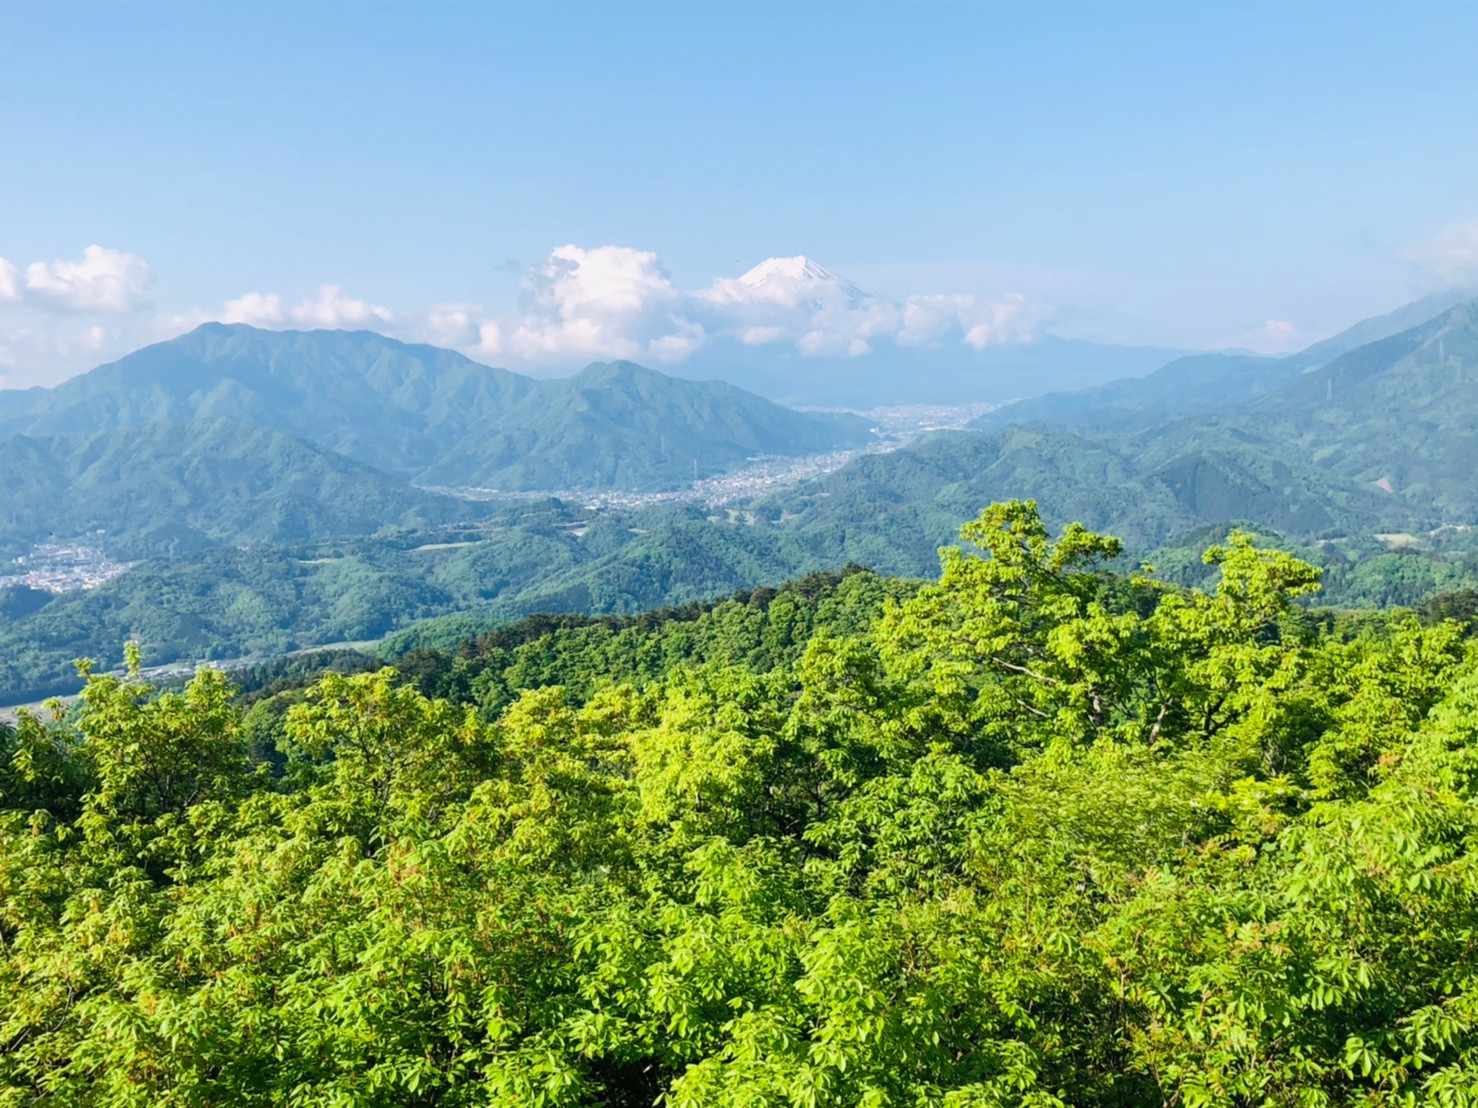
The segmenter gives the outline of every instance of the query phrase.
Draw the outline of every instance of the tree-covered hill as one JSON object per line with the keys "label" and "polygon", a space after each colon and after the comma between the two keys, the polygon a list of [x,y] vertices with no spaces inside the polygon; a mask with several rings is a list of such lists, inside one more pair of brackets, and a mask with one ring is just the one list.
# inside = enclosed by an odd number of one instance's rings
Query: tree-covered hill
{"label": "tree-covered hill", "polygon": [[0,487],[6,490],[0,509],[0,553],[16,554],[51,537],[93,536],[90,541],[118,557],[133,558],[181,553],[211,546],[294,541],[343,534],[369,534],[390,526],[432,526],[482,514],[477,505],[411,487],[391,476],[287,434],[223,418],[182,423],[158,423],[112,431],[43,437],[13,436],[0,448]]}
{"label": "tree-covered hill", "polygon": [[[206,324],[185,335],[147,347],[49,389],[19,394],[0,392],[0,430],[39,436],[225,417],[291,434],[388,472],[411,473],[431,463],[439,452],[438,437],[458,437],[510,408],[534,389],[532,379],[477,364],[458,354],[428,346],[403,344],[369,332],[270,332],[242,325]],[[11,412],[12,398],[24,401]]]}
{"label": "tree-covered hill", "polygon": [[[1419,327],[1356,348],[1256,400],[1213,415],[1149,421],[1133,433],[1021,427],[933,435],[890,454],[862,456],[824,479],[710,517],[707,511],[589,512],[533,505],[453,540],[429,530],[405,546],[400,538],[324,540],[469,518],[487,510],[410,489],[393,478],[284,433],[217,422],[149,423],[102,433],[12,439],[0,468],[12,491],[9,548],[55,533],[107,530],[106,545],[118,555],[198,552],[145,567],[90,593],[40,602],[28,593],[3,598],[4,695],[70,686],[70,659],[88,653],[116,665],[121,641],[138,635],[150,663],[265,653],[385,635],[423,619],[462,614],[476,627],[538,611],[621,612],[718,595],[852,562],[903,575],[925,573],[937,550],[981,501],[1032,496],[1054,527],[1073,520],[1122,534],[1132,558],[1173,547],[1187,532],[1236,521],[1279,536],[1329,568],[1330,599],[1414,605],[1436,592],[1478,584],[1463,530],[1478,513],[1469,479],[1478,345],[1471,306],[1461,305]],[[623,362],[557,381],[509,385],[502,395],[521,422],[515,430],[482,429],[474,447],[447,439],[448,483],[456,473],[510,486],[578,483],[578,474],[618,487],[691,475],[691,452],[735,458],[805,434],[812,420],[719,385],[680,382]],[[376,411],[463,427],[474,363],[421,364],[417,349],[362,335],[279,335],[219,327],[186,338],[221,345],[222,373],[253,382],[259,397],[280,377],[296,382],[291,351],[310,338],[354,349],[335,363],[365,384]],[[212,543],[269,545],[214,555],[200,548]],[[190,380],[183,369],[159,379],[184,390]]]}
{"label": "tree-covered hill", "polygon": [[1467,302],[1414,329],[1351,351],[1265,398],[1243,412],[1229,412],[1221,419],[1225,425],[1256,433],[1311,458],[1328,471],[1355,483],[1381,486],[1438,521],[1464,524],[1478,520],[1478,488],[1472,480],[1474,458],[1478,456],[1478,302]]}
{"label": "tree-covered hill", "polygon": [[[1239,518],[1235,505],[1323,509],[1324,500],[1287,498],[1249,467],[1228,470],[1257,494],[1227,499],[1227,475],[1183,474],[1191,489],[1175,491],[1171,472],[1147,482],[1132,475],[1118,456],[1094,444],[1019,428],[996,437],[972,434],[942,435],[885,459],[869,458],[790,504],[800,513],[781,521],[777,504],[720,517],[692,507],[596,512],[559,501],[504,509],[488,519],[441,529],[212,550],[146,563],[96,589],[56,597],[0,594],[0,703],[76,688],[71,661],[85,655],[115,667],[125,639],[141,641],[146,664],[270,655],[338,642],[369,640],[409,628],[414,641],[442,644],[531,613],[622,613],[725,595],[852,562],[907,576],[926,574],[978,491],[1046,490],[1054,521],[1075,508],[1134,521],[1125,566],[1147,557],[1156,564],[1193,528]],[[1399,549],[1357,532],[1332,541],[1295,528],[1282,532],[1243,514],[1272,544],[1298,550],[1328,570],[1328,601],[1415,606],[1435,593],[1478,585],[1478,550],[1457,530],[1440,539],[1405,536]],[[1042,465],[1066,471],[1054,448],[1077,460],[1074,482],[1044,478]],[[1111,480],[1124,481],[1108,499]]]}
{"label": "tree-covered hill", "polygon": [[[1149,377],[1083,393],[1044,397],[991,414],[978,428],[1021,419],[1023,426],[993,431],[984,443],[939,446],[930,477],[920,484],[918,458],[874,458],[834,482],[856,486],[865,470],[872,487],[902,486],[913,505],[964,488],[993,495],[1037,495],[1048,513],[1118,527],[1134,542],[1170,519],[1176,524],[1241,519],[1306,538],[1468,526],[1478,519],[1478,493],[1471,479],[1478,449],[1478,301],[1464,301],[1419,325],[1350,349],[1315,369],[1307,355],[1283,360],[1211,355],[1175,362]],[[1002,466],[994,456],[1022,434],[1039,437],[1033,464]],[[1321,344],[1320,356],[1334,355],[1340,344]],[[1373,325],[1407,320],[1409,313],[1399,313]],[[895,502],[901,493],[888,492],[881,501]],[[1117,459],[1109,469],[1093,459]],[[1125,490],[1139,509],[1125,507]]]}
{"label": "tree-covered hill", "polygon": [[870,439],[870,425],[856,416],[796,412],[719,382],[688,382],[624,363],[594,366],[573,378],[540,380],[484,366],[451,351],[399,342],[371,332],[273,332],[240,325],[206,324],[179,338],[153,345],[50,389],[0,393],[0,434],[39,437],[228,418],[292,435],[383,471],[425,484],[494,486],[508,490],[587,488],[665,488],[694,478],[720,472],[756,454],[805,454],[864,443]]}
{"label": "tree-covered hill", "polygon": [[[969,514],[967,504],[985,499],[1032,496],[1054,524],[1076,519],[1098,528],[1117,527],[1132,550],[1143,552],[1197,526],[1232,520],[1252,520],[1277,531],[1304,538],[1365,534],[1407,526],[1412,515],[1385,494],[1340,481],[1313,465],[1287,461],[1223,432],[1166,451],[1167,457],[1136,456],[1137,443],[1089,439],[1072,433],[1015,426],[994,433],[940,432],[896,452],[860,458],[812,485],[769,501],[763,509],[795,517],[790,525],[801,529],[831,526],[882,544],[894,535],[913,534],[917,556],[926,556]],[[897,572],[917,572],[917,557],[906,566],[888,559],[868,562]]]}
{"label": "tree-covered hill", "polygon": [[1204,554],[1211,575],[1195,590],[1104,574],[1119,543],[1075,525],[1055,536],[1019,501],[986,510],[926,585],[845,573],[642,620],[535,622],[377,672],[279,679],[241,704],[220,672],[202,671],[182,690],[157,696],[131,676],[92,677],[78,704],[0,730],[0,1100],[21,1104],[327,1104],[718,1108],[1163,1108],[1167,1105],[1468,1105],[1478,1089],[1478,728],[1478,660],[1463,624],[1397,614],[1312,617],[1294,603],[1318,586],[1317,569],[1236,533]]}
{"label": "tree-covered hill", "polygon": [[[1478,517],[1478,493],[1471,479],[1473,458],[1478,452],[1478,301],[1464,302],[1421,325],[1352,350],[1253,401],[1210,414],[1162,422],[1151,428],[1124,428],[1101,439],[1154,468],[1180,457],[1229,443],[1295,470],[1317,472],[1330,487],[1343,489],[1347,505],[1376,512],[1367,525],[1368,530],[1468,526]],[[1387,506],[1375,506],[1366,495],[1360,508],[1358,493],[1378,493]]]}
{"label": "tree-covered hill", "polygon": [[76,688],[73,659],[90,655],[106,668],[121,664],[122,643],[136,639],[149,666],[212,659],[268,656],[330,643],[376,639],[419,620],[460,612],[484,627],[535,612],[630,613],[657,606],[706,599],[843,563],[830,548],[819,554],[784,533],[707,519],[696,510],[661,510],[630,516],[616,512],[591,524],[565,505],[510,511],[471,528],[284,545],[214,548],[167,560],[149,561],[94,589],[62,594],[39,606],[17,596],[11,616],[0,606],[0,703],[13,703]]}
{"label": "tree-covered hill", "polygon": [[1473,290],[1449,290],[1425,297],[1390,313],[1365,320],[1298,353],[1278,358],[1231,352],[1204,353],[1177,358],[1143,377],[1129,377],[1079,391],[1057,391],[1024,399],[981,416],[971,425],[977,430],[993,430],[1016,424],[1038,424],[1097,434],[1111,434],[1152,429],[1168,418],[1201,415],[1242,408],[1299,379],[1302,375],[1359,348],[1429,322],[1472,298]]}
{"label": "tree-covered hill", "polygon": [[800,455],[871,442],[869,425],[858,417],[835,413],[796,412],[719,381],[682,381],[628,362],[595,363],[572,377],[538,382],[535,394],[481,434],[468,435],[450,446],[417,479],[429,485],[468,485],[508,489],[553,489],[590,488],[645,489],[676,486],[734,468],[756,455]]}

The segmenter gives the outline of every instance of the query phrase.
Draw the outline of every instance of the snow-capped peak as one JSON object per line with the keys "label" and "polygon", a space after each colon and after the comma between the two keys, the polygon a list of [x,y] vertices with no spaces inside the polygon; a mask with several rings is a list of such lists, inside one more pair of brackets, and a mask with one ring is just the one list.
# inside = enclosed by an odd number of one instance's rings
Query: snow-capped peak
{"label": "snow-capped peak", "polygon": [[741,282],[752,286],[761,284],[773,278],[797,280],[839,281],[838,277],[812,259],[802,255],[791,257],[772,257],[758,264],[739,278]]}
{"label": "snow-capped peak", "polygon": [[740,283],[752,289],[783,287],[794,290],[811,286],[825,286],[843,293],[848,300],[857,301],[868,299],[868,294],[850,281],[832,272],[810,258],[803,256],[768,258],[737,278]]}

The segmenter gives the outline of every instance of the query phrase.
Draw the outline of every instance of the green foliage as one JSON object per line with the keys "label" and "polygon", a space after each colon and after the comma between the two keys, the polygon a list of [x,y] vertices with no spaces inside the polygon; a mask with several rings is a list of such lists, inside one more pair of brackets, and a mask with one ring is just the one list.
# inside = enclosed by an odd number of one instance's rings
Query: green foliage
{"label": "green foliage", "polygon": [[[232,419],[329,454],[424,484],[527,490],[670,487],[732,468],[756,454],[804,454],[864,443],[871,438],[869,424],[857,416],[794,411],[719,381],[683,381],[628,363],[596,364],[570,378],[537,379],[481,365],[451,351],[399,342],[367,331],[271,332],[240,325],[206,324],[181,337],[148,347],[45,391],[0,393],[0,436],[12,452],[57,448],[19,437],[109,432],[135,427],[143,439],[168,432],[163,425]],[[401,486],[402,499],[416,494]]]}
{"label": "green foliage", "polygon": [[1194,431],[1172,425],[1153,435],[1098,439],[1037,427],[1011,427],[991,433],[939,432],[892,453],[861,458],[811,486],[774,498],[768,506],[791,514],[787,529],[822,536],[845,546],[846,556],[891,572],[922,572],[922,560],[983,502],[1016,498],[1034,498],[1054,527],[1076,520],[1096,529],[1114,528],[1130,551],[1142,555],[1201,527],[1238,521],[1297,540],[1356,537],[1413,528],[1423,509],[1333,475],[1292,453],[1272,451],[1213,426]]}
{"label": "green foliage", "polygon": [[1236,532],[1208,551],[1205,589],[1104,576],[1119,542],[1077,526],[1053,537],[1030,502],[995,504],[964,530],[976,552],[946,551],[939,581],[920,586],[854,571],[641,620],[534,619],[446,654],[420,647],[401,672],[261,673],[250,704],[235,703],[222,675],[204,670],[180,693],[154,694],[134,676],[91,676],[79,704],[0,732],[0,1103],[602,1106],[872,1106],[1465,1105],[1478,1098],[1478,663],[1457,623],[1309,617],[1294,602],[1317,586],[1318,569]]}
{"label": "green foliage", "polygon": [[1383,316],[1367,319],[1296,354],[1278,357],[1228,353],[1195,354],[1173,360],[1145,376],[1120,378],[1108,384],[1072,392],[1053,392],[1009,404],[977,419],[970,426],[991,431],[1014,424],[1039,423],[1092,432],[1145,431],[1173,417],[1213,413],[1257,400],[1297,380],[1301,374],[1325,365],[1358,348],[1424,324],[1471,297],[1464,290],[1448,290],[1427,296]]}
{"label": "green foliage", "polygon": [[569,379],[540,381],[480,366],[456,354],[363,333],[276,333],[212,324],[50,389],[0,394],[0,482],[12,495],[0,527],[0,556],[14,556],[39,539],[87,534],[117,557],[164,556],[89,595],[54,598],[27,590],[0,590],[0,696],[9,703],[77,689],[70,662],[83,655],[117,666],[116,643],[136,637],[150,665],[275,655],[308,647],[378,639],[424,619],[457,614],[458,621],[415,631],[420,644],[437,647],[533,612],[627,613],[723,595],[851,561],[902,576],[931,572],[936,550],[982,502],[1032,497],[1054,529],[1073,521],[1120,536],[1134,560],[1147,554],[1175,584],[1203,585],[1200,529],[1240,526],[1324,568],[1322,602],[1361,607],[1417,606],[1434,595],[1478,587],[1470,467],[1478,309],[1442,295],[1365,324],[1289,359],[1213,354],[1180,359],[1146,378],[1014,405],[985,419],[993,433],[937,433],[894,453],[864,456],[820,481],[713,516],[692,508],[597,509],[526,500],[513,512],[457,500],[405,482],[521,488],[667,488],[767,453],[797,453],[871,441],[865,422],[845,415],[793,412],[717,383],[675,380],[626,363],[593,366]]}
{"label": "green foliage", "polygon": [[299,546],[209,550],[173,560],[146,563],[96,589],[63,594],[11,623],[0,622],[0,703],[16,703],[77,689],[72,659],[95,656],[103,669],[122,665],[117,643],[132,639],[143,644],[145,664],[258,659],[333,644],[373,642],[420,620],[455,612],[448,625],[420,627],[386,645],[390,656],[420,645],[446,648],[499,624],[533,613],[635,613],[661,605],[692,603],[831,566],[827,555],[741,525],[709,521],[693,510],[652,511],[635,518],[651,527],[632,529],[633,517],[618,513],[585,531],[573,509],[557,506],[504,511],[481,523],[438,532],[412,532]]}
{"label": "green foliage", "polygon": [[33,544],[78,536],[122,559],[176,555],[220,545],[307,540],[346,534],[372,534],[385,527],[438,525],[484,514],[475,504],[409,487],[392,476],[279,432],[224,418],[40,438],[15,436],[0,451],[0,486],[6,489],[6,510],[0,517],[0,549],[24,553]]}
{"label": "green foliage", "polygon": [[1074,431],[1099,439],[1095,446],[1116,451],[1152,487],[1158,478],[1203,523],[1246,518],[1302,537],[1409,530],[1396,521],[1467,526],[1478,507],[1470,482],[1474,383],[1478,373],[1478,301],[1456,302],[1449,292],[1426,299],[1285,359],[1213,354],[1181,359],[1148,376],[1078,393],[1041,396],[986,415],[975,426],[992,430],[1014,422]]}

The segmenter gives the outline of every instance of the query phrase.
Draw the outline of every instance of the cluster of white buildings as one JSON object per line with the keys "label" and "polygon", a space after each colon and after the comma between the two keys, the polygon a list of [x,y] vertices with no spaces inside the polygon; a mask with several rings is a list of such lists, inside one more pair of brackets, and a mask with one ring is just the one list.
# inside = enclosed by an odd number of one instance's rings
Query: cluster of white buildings
{"label": "cluster of white buildings", "polygon": [[94,588],[121,574],[137,563],[114,562],[98,549],[78,544],[43,544],[35,547],[27,554],[15,559],[13,563],[19,569],[16,573],[0,576],[0,588],[23,586],[55,593]]}

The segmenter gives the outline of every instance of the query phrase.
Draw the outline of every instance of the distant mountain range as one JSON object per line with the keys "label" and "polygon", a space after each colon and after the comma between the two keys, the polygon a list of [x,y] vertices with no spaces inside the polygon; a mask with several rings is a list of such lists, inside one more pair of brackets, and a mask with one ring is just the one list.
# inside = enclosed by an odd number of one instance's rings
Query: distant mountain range
{"label": "distant mountain range", "polygon": [[275,333],[212,325],[48,390],[0,393],[0,554],[55,536],[106,531],[99,545],[127,559],[169,553],[91,591],[57,597],[0,589],[0,696],[67,687],[69,658],[86,651],[116,662],[118,644],[136,634],[153,660],[260,653],[385,634],[423,617],[456,612],[491,621],[535,611],[626,611],[856,561],[893,573],[926,574],[963,521],[994,499],[1033,497],[1054,525],[1075,521],[1124,537],[1133,557],[1166,554],[1178,572],[1201,572],[1182,537],[1200,542],[1238,521],[1278,534],[1329,566],[1335,594],[1371,603],[1414,602],[1442,588],[1478,585],[1478,486],[1478,303],[1450,296],[1423,301],[1284,359],[1231,354],[1182,357],[1137,380],[1015,404],[969,430],[934,434],[894,453],[865,455],[820,480],[719,513],[695,508],[588,512],[576,502],[538,501],[497,510],[411,484],[500,484],[503,488],[650,488],[682,481],[756,453],[796,453],[867,440],[865,421],[789,410],[728,385],[678,380],[625,362],[592,366],[572,378],[545,382],[481,366],[457,355],[359,333]]}
{"label": "distant mountain range", "polygon": [[894,453],[864,457],[807,487],[760,504],[773,517],[783,510],[791,528],[815,534],[831,534],[848,558],[889,572],[918,574],[933,566],[939,545],[950,543],[959,524],[993,501],[1016,498],[1037,500],[1049,522],[1058,527],[1074,521],[1121,538],[1138,557],[1183,533],[1212,522],[1246,521],[1302,539],[1356,536],[1407,529],[1416,517],[1403,501],[1327,473],[1310,463],[1293,461],[1232,441],[1187,445],[1162,457],[1133,441],[1094,440],[1067,431],[1014,426],[993,432],[939,432]]}
{"label": "distant mountain range", "polygon": [[[276,332],[212,323],[170,342],[156,344],[50,389],[0,392],[1,554],[56,536],[104,532],[110,553],[134,557],[250,542],[283,542],[456,522],[479,510],[429,488],[467,486],[515,491],[577,489],[654,490],[724,471],[755,455],[794,455],[866,443],[868,423],[846,414],[794,411],[722,382],[677,379],[630,363],[594,364],[570,378],[542,380],[484,366],[448,350],[406,344],[368,332]],[[1177,358],[1142,377],[1021,401],[976,421],[975,431],[1034,425],[1042,434],[991,439],[948,436],[890,456],[864,459],[786,505],[784,515],[817,524],[903,510],[930,544],[949,532],[924,517],[958,519],[974,505],[1005,495],[1038,495],[1048,509],[1157,542],[1176,529],[1244,517],[1295,534],[1311,535],[1478,517],[1478,495],[1468,478],[1478,406],[1468,367],[1477,365],[1472,306],[1457,292],[1426,298],[1284,358],[1215,353]],[[754,279],[829,282],[837,296],[867,295],[810,263]]]}
{"label": "distant mountain range", "polygon": [[1296,354],[1280,357],[1224,352],[1178,357],[1146,375],[1130,374],[1106,384],[1070,391],[1046,391],[986,414],[970,425],[977,430],[989,430],[1014,424],[1038,423],[1087,431],[1104,430],[1122,431],[1133,426],[1148,426],[1167,417],[1210,413],[1269,395],[1304,374],[1362,346],[1416,327],[1470,299],[1474,294],[1467,290],[1447,290],[1424,298],[1381,316],[1367,319]]}
{"label": "distant mountain range", "polygon": [[174,554],[218,544],[297,541],[337,534],[368,534],[387,526],[423,526],[469,518],[485,509],[426,489],[426,485],[501,490],[661,490],[730,470],[757,455],[802,455],[873,442],[870,423],[852,414],[795,411],[721,382],[680,380],[627,362],[595,364],[567,379],[541,380],[485,366],[446,350],[402,343],[371,332],[274,332],[238,325],[207,324],[175,340],[153,345],[50,389],[0,391],[0,555],[14,556],[49,538],[89,535],[116,557]]}
{"label": "distant mountain range", "polygon": [[419,490],[390,475],[285,433],[224,418],[163,422],[115,430],[36,437],[17,435],[5,440],[0,455],[0,487],[7,491],[0,505],[0,553],[18,554],[41,541],[92,536],[89,542],[123,558],[178,554],[222,544],[282,542],[347,534],[372,534],[388,527],[415,527],[449,523],[482,513],[475,503]]}
{"label": "distant mountain range", "polygon": [[[46,445],[52,436],[97,436],[166,425],[186,428],[173,434],[177,457],[149,449],[143,454],[190,474],[189,450],[213,437],[194,425],[228,419],[299,440],[292,448],[274,440],[268,453],[287,451],[308,459],[308,445],[414,483],[504,489],[660,489],[726,471],[756,455],[798,455],[867,443],[872,437],[867,421],[847,414],[794,411],[721,382],[683,380],[627,363],[596,364],[567,379],[541,380],[481,365],[448,350],[406,344],[369,332],[273,332],[240,325],[207,324],[180,338],[143,349],[50,389],[0,392],[0,440],[23,434],[33,455],[61,457],[78,448],[74,440]],[[130,439],[90,439],[88,451],[119,454]],[[72,467],[37,461],[51,489]],[[140,462],[128,468],[135,479],[147,479]]]}
{"label": "distant mountain range", "polygon": [[797,527],[830,527],[851,535],[865,518],[874,520],[873,535],[916,533],[921,553],[975,506],[1004,497],[1035,497],[1053,522],[1078,521],[1119,535],[1141,552],[1195,526],[1240,519],[1304,540],[1369,540],[1373,534],[1478,526],[1478,302],[1445,295],[1380,318],[1288,359],[1216,354],[1180,359],[1144,378],[1081,392],[1045,396],[987,415],[969,431],[932,436],[893,454],[864,458],[785,500],[784,510]]}

